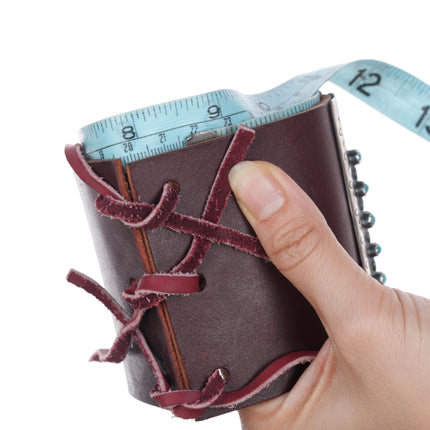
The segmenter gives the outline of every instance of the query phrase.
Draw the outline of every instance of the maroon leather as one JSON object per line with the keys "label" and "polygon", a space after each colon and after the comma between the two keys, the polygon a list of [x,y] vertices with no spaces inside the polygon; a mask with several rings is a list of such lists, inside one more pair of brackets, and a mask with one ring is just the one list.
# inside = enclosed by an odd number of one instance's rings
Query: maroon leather
{"label": "maroon leather", "polygon": [[[65,153],[71,166],[83,182],[100,193],[96,200],[96,209],[103,215],[119,220],[129,227],[133,227],[142,259],[150,272],[155,270],[149,249],[141,241],[146,235],[136,228],[154,229],[162,226],[181,233],[191,233],[194,237],[191,247],[180,263],[167,274],[145,274],[137,281],[131,279],[131,286],[121,294],[125,301],[131,305],[133,313],[128,312],[99,284],[83,274],[72,269],[66,279],[99,299],[122,325],[111,348],[99,350],[90,359],[97,361],[119,363],[125,359],[134,340],[149,364],[158,384],[151,390],[151,396],[160,406],[171,409],[174,415],[184,418],[199,418],[210,408],[222,408],[235,407],[249,400],[297,365],[308,363],[316,356],[317,351],[299,351],[286,354],[271,363],[246,385],[234,391],[224,392],[229,377],[225,369],[219,368],[209,378],[201,390],[173,389],[167,381],[160,366],[140,328],[140,324],[147,310],[154,308],[162,312],[160,318],[168,336],[165,342],[170,343],[179,374],[184,375],[183,369],[179,368],[182,363],[169,317],[166,311],[164,302],[169,295],[176,294],[183,295],[200,291],[194,279],[200,276],[194,272],[210,248],[212,242],[232,246],[238,250],[267,260],[267,255],[262,251],[256,254],[254,245],[243,239],[257,238],[218,224],[229,197],[228,173],[235,163],[242,160],[255,137],[255,131],[241,124],[235,133],[219,167],[206,202],[201,219],[174,212],[178,199],[179,185],[171,181],[164,185],[160,201],[155,205],[125,200],[129,195],[122,170],[117,169],[124,198],[94,172],[83,156],[81,145],[66,146]],[[148,289],[148,280],[162,279],[166,282],[151,282]],[[240,243],[234,243],[233,237],[240,238]]]}
{"label": "maroon leather", "polygon": [[[266,260],[223,244],[213,243],[197,269],[204,281],[202,291],[188,296],[172,296],[167,298],[163,306],[146,312],[141,323],[141,330],[162,366],[167,381],[175,389],[201,390],[216,369],[225,368],[229,375],[225,393],[241,389],[255,379],[269,365],[290,352],[319,350],[327,336],[313,309],[297,290]],[[244,159],[267,160],[280,166],[306,191],[319,207],[339,241],[356,261],[360,262],[338,155],[328,95],[317,106],[297,115],[255,128],[256,136]],[[172,181],[179,184],[181,190],[175,209],[180,214],[200,218],[203,212],[220,164],[232,139],[231,135],[214,139],[178,150],[128,164],[126,179],[117,161],[91,162],[93,169],[126,198],[155,205],[160,199],[164,184]],[[192,236],[161,227],[148,231],[141,229],[132,230],[118,221],[100,215],[94,208],[95,191],[79,180],[106,288],[118,302],[131,311],[120,294],[130,286],[130,280],[140,279],[144,273],[169,272],[184,258],[193,240]],[[151,369],[138,349],[133,345],[125,360],[130,392],[140,400],[155,404],[149,393],[155,383]],[[277,396],[290,389],[306,367],[297,364],[258,394],[236,407],[243,407],[265,399]],[[219,219],[221,224],[250,236],[254,233],[231,196]],[[232,409],[208,408],[200,420]]]}

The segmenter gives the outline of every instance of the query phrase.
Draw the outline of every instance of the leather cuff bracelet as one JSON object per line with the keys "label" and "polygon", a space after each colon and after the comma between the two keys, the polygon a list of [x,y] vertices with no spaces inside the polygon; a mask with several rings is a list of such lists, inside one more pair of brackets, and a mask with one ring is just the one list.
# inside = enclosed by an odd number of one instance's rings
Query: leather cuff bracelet
{"label": "leather cuff bracelet", "polygon": [[243,160],[265,160],[276,164],[292,176],[317,204],[337,238],[350,255],[370,273],[377,277],[367,232],[362,221],[364,212],[353,165],[358,161],[357,152],[345,152],[332,96],[323,96],[319,104],[299,114],[251,129],[241,125],[234,135],[218,137],[123,166],[120,160],[85,161],[80,145],[66,147],[67,159],[77,175],[101,268],[106,289],[79,272],[69,271],[68,280],[95,296],[112,312],[117,322],[117,336],[111,349],[97,351],[91,359],[98,361],[124,362],[130,393],[142,401],[169,409],[178,417],[204,419],[274,397],[290,390],[326,339],[326,334],[313,309],[298,291],[272,265],[232,196],[227,177],[232,166]]}

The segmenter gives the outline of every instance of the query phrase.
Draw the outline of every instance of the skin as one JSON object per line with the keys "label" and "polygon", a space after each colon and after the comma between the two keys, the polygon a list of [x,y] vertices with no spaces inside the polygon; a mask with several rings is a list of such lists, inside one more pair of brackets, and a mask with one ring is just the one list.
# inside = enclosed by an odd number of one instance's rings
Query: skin
{"label": "skin", "polygon": [[231,187],[242,210],[253,227],[268,255],[282,274],[292,282],[314,307],[328,334],[329,338],[314,361],[307,369],[291,391],[280,397],[240,410],[240,416],[243,430],[350,429],[417,430],[430,428],[430,300],[384,286],[367,275],[349,256],[337,241],[318,209],[309,198],[286,173],[270,163],[246,161],[237,165],[231,170],[229,178]]}

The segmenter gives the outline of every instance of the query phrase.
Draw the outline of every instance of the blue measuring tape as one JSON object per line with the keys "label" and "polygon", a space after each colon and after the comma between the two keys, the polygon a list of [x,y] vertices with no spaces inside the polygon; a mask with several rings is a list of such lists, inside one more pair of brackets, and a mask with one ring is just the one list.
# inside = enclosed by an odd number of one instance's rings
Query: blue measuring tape
{"label": "blue measuring tape", "polygon": [[298,76],[271,90],[255,95],[245,95],[233,90],[220,90],[152,106],[121,114],[90,124],[80,130],[85,156],[90,159],[102,159],[119,158],[126,163],[184,147],[191,138],[199,133],[211,130],[218,135],[232,134],[240,123],[253,127],[299,113],[317,104],[320,100],[319,88],[326,82],[330,81],[341,87],[392,119],[430,142],[430,86],[406,72],[391,65],[373,60],[360,60],[344,65],[331,67]]}

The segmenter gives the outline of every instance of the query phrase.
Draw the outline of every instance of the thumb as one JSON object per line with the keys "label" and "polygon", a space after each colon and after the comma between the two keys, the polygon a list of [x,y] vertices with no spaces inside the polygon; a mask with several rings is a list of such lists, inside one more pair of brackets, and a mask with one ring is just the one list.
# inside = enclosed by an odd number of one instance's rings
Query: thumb
{"label": "thumb", "polygon": [[245,161],[233,167],[229,175],[230,185],[243,212],[259,237],[261,243],[272,262],[291,283],[302,293],[315,309],[330,337],[335,339],[341,330],[347,330],[346,322],[353,321],[353,317],[363,315],[368,312],[369,304],[378,287],[383,287],[365,273],[352,259],[338,242],[321,213],[304,191],[281,169],[269,163],[260,161]]}

